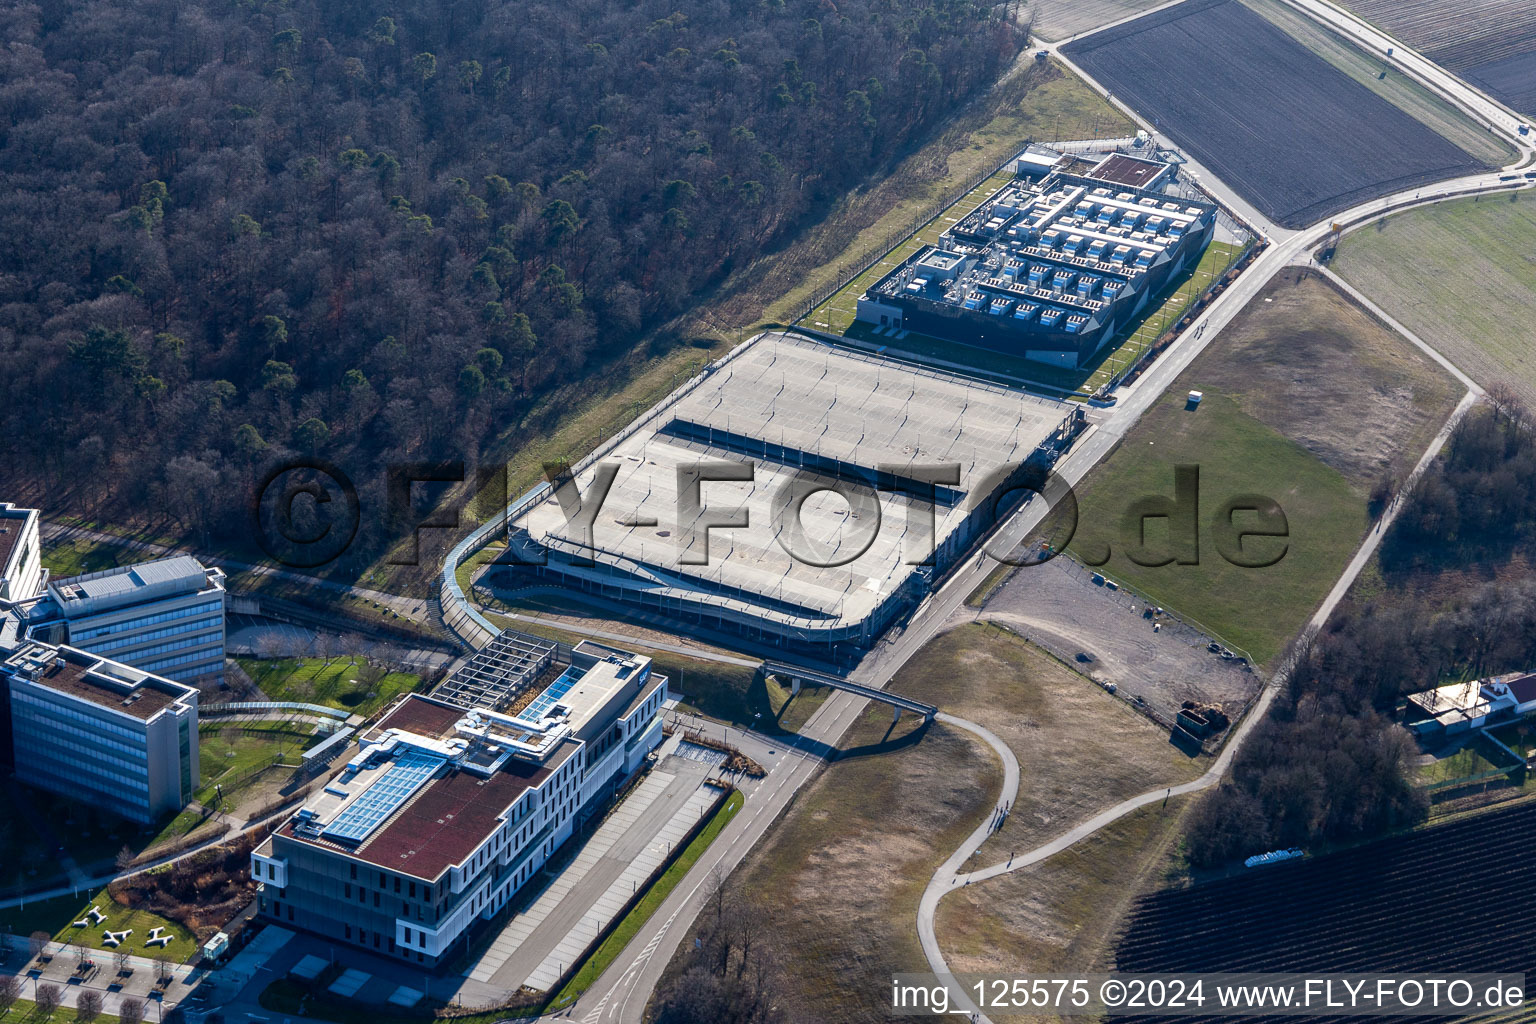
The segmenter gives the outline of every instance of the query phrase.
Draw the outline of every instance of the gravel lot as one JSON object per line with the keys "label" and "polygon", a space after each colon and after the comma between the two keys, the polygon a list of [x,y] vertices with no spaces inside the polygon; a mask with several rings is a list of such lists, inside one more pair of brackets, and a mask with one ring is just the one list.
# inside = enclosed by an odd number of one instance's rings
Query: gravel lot
{"label": "gravel lot", "polygon": [[1218,705],[1235,718],[1258,693],[1261,679],[1238,661],[1226,661],[1206,649],[1211,638],[1165,614],[1157,619],[1163,628],[1154,633],[1153,621],[1143,617],[1147,606],[1135,595],[1092,583],[1092,571],[1065,556],[1040,565],[1020,569],[992,594],[981,611],[980,618],[1005,624],[1100,682],[1115,682],[1122,697],[1141,696],[1151,710],[1171,721],[1185,699]]}

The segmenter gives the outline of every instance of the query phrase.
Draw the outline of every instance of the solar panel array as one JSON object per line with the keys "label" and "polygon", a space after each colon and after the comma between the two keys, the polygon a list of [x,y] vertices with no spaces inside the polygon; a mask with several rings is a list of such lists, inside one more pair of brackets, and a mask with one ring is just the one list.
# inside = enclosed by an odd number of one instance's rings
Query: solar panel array
{"label": "solar panel array", "polygon": [[323,830],[322,835],[329,838],[359,842],[365,838],[381,823],[392,814],[446,762],[443,756],[409,748],[397,757],[392,766],[359,796]]}
{"label": "solar panel array", "polygon": [[517,719],[531,724],[538,724],[550,708],[567,694],[585,673],[574,667],[569,668],[527,707],[516,716]]}

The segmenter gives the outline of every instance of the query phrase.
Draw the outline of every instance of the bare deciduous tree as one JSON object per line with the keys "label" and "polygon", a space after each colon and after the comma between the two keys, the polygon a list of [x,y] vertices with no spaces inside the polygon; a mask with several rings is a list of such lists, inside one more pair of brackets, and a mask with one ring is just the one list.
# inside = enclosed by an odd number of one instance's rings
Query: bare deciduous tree
{"label": "bare deciduous tree", "polygon": [[688,968],[677,980],[658,991],[657,1024],[703,1024],[707,1022],[737,1022],[744,1024],[770,1024],[783,1018],[780,1008],[782,972],[766,941],[770,931],[764,910],[741,892],[734,878],[722,874],[717,867],[706,883],[705,902]]}
{"label": "bare deciduous tree", "polygon": [[103,1006],[103,995],[95,989],[81,988],[77,994],[76,1009],[76,1019],[83,1024],[91,1024],[101,1013]]}
{"label": "bare deciduous tree", "polygon": [[1486,396],[1498,414],[1510,421],[1518,429],[1523,429],[1529,418],[1529,411],[1520,395],[1509,385],[1501,381],[1490,385],[1486,392]]}
{"label": "bare deciduous tree", "polygon": [[51,1015],[58,1007],[62,999],[62,990],[57,984],[49,983],[42,983],[37,986],[35,994],[35,1001],[40,1011],[45,1015]]}

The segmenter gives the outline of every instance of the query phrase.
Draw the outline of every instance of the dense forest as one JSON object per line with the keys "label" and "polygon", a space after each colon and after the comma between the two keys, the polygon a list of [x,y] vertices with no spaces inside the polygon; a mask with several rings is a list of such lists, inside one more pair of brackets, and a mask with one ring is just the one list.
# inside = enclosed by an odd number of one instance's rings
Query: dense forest
{"label": "dense forest", "polygon": [[123,516],[163,507],[205,538],[238,534],[252,478],[293,454],[317,453],[371,484],[385,459],[466,458],[552,388],[582,379],[695,300],[700,291],[799,227],[996,78],[1023,45],[1020,31],[982,0],[417,0],[349,3],[173,0],[64,0],[7,5],[0,13],[0,320],[0,450],[8,475],[43,488],[82,482]]}
{"label": "dense forest", "polygon": [[1536,669],[1536,582],[1521,572],[1500,572],[1536,550],[1536,437],[1520,404],[1496,392],[1494,404],[1475,410],[1458,424],[1442,457],[1414,484],[1379,551],[1384,590],[1371,600],[1346,603],[1322,633],[1299,643],[1286,688],[1235,760],[1229,781],[1196,807],[1188,842],[1191,863],[1204,866],[1271,849],[1364,838],[1423,818],[1424,798],[1409,782],[1410,759],[1419,751],[1407,732],[1393,722],[1401,696],[1459,679]]}

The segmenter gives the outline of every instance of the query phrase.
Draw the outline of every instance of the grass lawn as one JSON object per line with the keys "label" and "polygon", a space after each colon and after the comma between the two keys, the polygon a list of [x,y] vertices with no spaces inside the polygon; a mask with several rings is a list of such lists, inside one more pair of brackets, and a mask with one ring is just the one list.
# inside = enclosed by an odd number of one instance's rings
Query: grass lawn
{"label": "grass lawn", "polygon": [[[671,630],[659,627],[655,620],[626,610],[627,605],[617,602],[598,604],[589,602],[580,592],[560,590],[516,593],[510,601],[496,596],[484,584],[487,577],[481,576],[481,587],[473,595],[481,608],[503,613],[514,629],[529,631],[514,615],[537,616],[568,635],[586,629],[623,633],[627,639],[612,641],[622,646],[629,642],[644,650],[648,643],[675,643],[677,638]],[[701,656],[706,653],[746,657],[733,648],[692,637],[690,647],[698,650]]]}
{"label": "grass lawn", "polygon": [[[1266,664],[1300,628],[1333,585],[1369,525],[1365,502],[1343,475],[1294,442],[1243,411],[1232,397],[1208,391],[1197,411],[1185,411],[1182,377],[1137,423],[1107,460],[1094,470],[1079,491],[1080,521],[1070,549],[1083,561],[1098,563],[1110,554],[1104,572],[1202,624],[1208,632]],[[1139,497],[1173,494],[1175,465],[1196,464],[1200,467],[1198,517],[1200,533],[1198,564],[1144,567],[1127,558],[1129,539],[1121,521]],[[1288,523],[1289,539],[1260,538],[1246,542],[1245,551],[1271,557],[1285,543],[1284,557],[1268,568],[1241,568],[1223,559],[1212,542],[1210,521],[1228,498],[1257,492],[1279,502]],[[1148,519],[1145,561],[1168,551],[1166,520]]]}
{"label": "grass lawn", "polygon": [[771,704],[775,710],[776,722],[781,731],[798,732],[831,694],[831,688],[802,685],[800,692],[795,695],[788,685],[781,685],[776,676],[766,680],[764,684]]}
{"label": "grass lawn", "polygon": [[52,579],[60,579],[116,567],[127,562],[145,560],[128,553],[116,545],[85,539],[74,539],[65,541],[44,543],[41,553],[42,564],[49,570]]}
{"label": "grass lawn", "polygon": [[[743,728],[749,727],[769,735],[782,734],[789,730],[780,723],[780,712],[786,710],[781,699],[777,704],[764,679],[752,668],[688,659],[658,652],[653,655],[653,669],[669,676],[669,690],[682,696],[678,707],[717,721]],[[774,686],[780,696],[788,693]]]}
{"label": "grass lawn", "polygon": [[1400,213],[1345,235],[1333,262],[1333,269],[1480,384],[1507,383],[1536,408],[1536,347],[1531,341],[1530,312],[1536,305],[1536,265],[1530,258],[1536,246],[1536,200],[1528,192],[1458,200]]}
{"label": "grass lawn", "polygon": [[1491,731],[1492,735],[1518,754],[1529,758],[1536,755],[1536,722],[1527,719],[1508,724]]}
{"label": "grass lawn", "polygon": [[175,816],[160,832],[155,839],[155,844],[171,842],[189,835],[209,819],[204,812],[189,807]]}
{"label": "grass lawn", "polygon": [[505,542],[493,541],[463,560],[455,571],[455,578],[464,594],[468,597],[472,594],[474,575],[479,568],[497,558],[505,549]]}
{"label": "grass lawn", "polygon": [[1031,29],[1032,33],[1048,41],[1057,42],[1078,34],[1094,30],[1113,21],[1129,17],[1159,4],[1164,0],[1032,0],[1027,7],[1032,18]]}
{"label": "grass lawn", "polygon": [[320,658],[237,659],[242,668],[272,700],[310,703],[355,712],[365,717],[379,710],[401,694],[414,690],[422,682],[419,675],[403,672],[388,672],[373,680],[368,667],[342,655],[328,660]]}
{"label": "grass lawn", "polygon": [[[34,1001],[22,999],[17,1001],[5,1011],[0,1013],[0,1024],[74,1024],[78,1019],[76,1010],[72,1007],[60,1007],[46,1015]],[[94,1024],[118,1024],[119,1019],[116,1015],[103,1012],[92,1019]]]}
{"label": "grass lawn", "polygon": [[[1205,627],[1206,631],[1266,664],[1295,634],[1333,585],[1368,528],[1367,500],[1374,484],[1386,475],[1404,476],[1453,409],[1463,390],[1436,363],[1356,306],[1327,280],[1306,270],[1289,269],[1276,276],[1149,410],[1079,489],[1080,521],[1070,548],[1082,560],[1097,564],[1110,552],[1103,571]],[[1178,464],[1200,466],[1198,565],[1138,566],[1127,556],[1136,536],[1122,521],[1135,502],[1145,496],[1172,496]],[[1254,493],[1276,500],[1287,518],[1289,539],[1251,538],[1243,550],[1284,557],[1268,568],[1245,568],[1231,564],[1217,549],[1214,521],[1226,500]],[[1169,555],[1167,520],[1149,519],[1146,548],[1154,558]],[[1206,396],[1197,409],[1185,408],[1185,394],[1194,388]],[[1254,513],[1239,513],[1236,526],[1254,523]]]}
{"label": "grass lawn", "polygon": [[1487,755],[1493,749],[1491,743],[1485,751],[1484,743],[1473,741],[1448,755],[1419,766],[1414,776],[1419,785],[1426,787],[1436,787],[1495,771],[1508,766],[1494,763]]}
{"label": "grass lawn", "polygon": [[1361,309],[1328,279],[1294,267],[1277,274],[1178,382],[1180,386],[1233,397],[1244,412],[1300,444],[1344,475],[1358,493],[1365,496],[1384,475],[1405,476],[1454,408],[1465,389],[1433,360]]}
{"label": "grass lawn", "polygon": [[201,785],[194,798],[206,806],[213,806],[218,801],[218,790],[222,787],[223,807],[238,805],[242,793],[268,774],[268,769],[281,765],[296,766],[303,751],[318,740],[312,723],[264,722],[222,722],[214,718],[200,724],[200,754]]}
{"label": "grass lawn", "polygon": [[1006,581],[1015,567],[1001,562],[987,574],[982,581],[967,597],[965,601],[966,607],[975,608],[983,607],[992,594]]}
{"label": "grass lawn", "polygon": [[1115,803],[1154,787],[1191,781],[1209,767],[1208,759],[1191,759],[1169,743],[1168,732],[1051,655],[1003,627],[970,622],[933,639],[897,673],[890,689],[933,704],[989,729],[1014,751],[1020,766],[1020,788],[1007,821],[987,841],[970,866],[992,864],[1047,841]]}
{"label": "grass lawn", "polygon": [[591,986],[619,955],[687,874],[742,806],[744,799],[740,791],[733,791],[711,819],[611,932],[546,1008],[547,1011],[559,1010],[570,1004]]}
{"label": "grass lawn", "polygon": [[940,236],[974,208],[1014,181],[1013,173],[994,174],[969,191],[957,202],[941,214],[930,220],[910,237],[816,308],[802,322],[808,326],[838,334],[845,333],[854,321],[858,297],[877,281],[924,246],[937,244]]}
{"label": "grass lawn", "polygon": [[[104,887],[86,899],[70,896],[30,902],[26,906],[0,910],[0,926],[8,927],[14,934],[27,935],[37,931],[49,932],[54,942],[85,946],[105,953],[110,964],[110,954],[120,951],[151,958],[161,955],[161,948],[144,945],[154,927],[162,927],[173,940],[164,949],[165,958],[175,963],[185,963],[199,948],[196,937],[181,925],[146,911],[128,909],[114,902]],[[103,944],[103,932],[107,929],[117,932],[132,928],[132,934],[114,951]],[[106,917],[103,924],[77,928],[72,925],[74,921],[85,919],[85,915],[94,905]],[[54,958],[71,962],[76,954],[66,949],[61,951],[53,947]],[[93,958],[102,963],[103,957],[98,955]]]}

